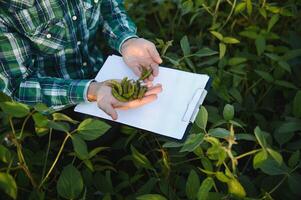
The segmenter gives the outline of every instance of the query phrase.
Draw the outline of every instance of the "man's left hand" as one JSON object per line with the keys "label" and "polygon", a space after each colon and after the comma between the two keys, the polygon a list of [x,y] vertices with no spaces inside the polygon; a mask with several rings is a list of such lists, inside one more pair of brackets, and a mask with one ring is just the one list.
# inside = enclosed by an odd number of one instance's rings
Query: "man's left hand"
{"label": "man's left hand", "polygon": [[132,38],[124,42],[124,43],[121,48],[121,53],[125,62],[133,71],[140,78],[143,67],[147,69],[151,68],[153,72],[151,76],[146,80],[149,81],[153,81],[154,77],[158,76],[159,70],[158,65],[163,62],[154,44],[151,42],[142,38]]}

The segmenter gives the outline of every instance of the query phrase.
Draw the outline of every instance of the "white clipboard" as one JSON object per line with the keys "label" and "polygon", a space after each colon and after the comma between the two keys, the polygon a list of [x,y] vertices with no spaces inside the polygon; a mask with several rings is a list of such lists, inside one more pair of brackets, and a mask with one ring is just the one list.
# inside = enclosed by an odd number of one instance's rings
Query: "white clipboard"
{"label": "white clipboard", "polygon": [[[117,122],[134,127],[146,130],[154,133],[173,138],[178,140],[182,139],[186,131],[188,124],[194,122],[200,106],[203,102],[207,94],[207,89],[210,76],[203,74],[196,74],[159,66],[159,76],[155,78],[154,83],[162,83],[163,91],[158,96],[157,100],[141,107],[128,110],[117,110],[118,117]],[[94,80],[101,82],[110,79],[121,79],[127,76],[131,79],[138,79],[127,65],[123,61],[122,57],[114,55],[113,56],[109,56]],[[110,120],[112,120],[111,117],[98,108],[95,102],[91,103],[83,103],[76,106],[74,110],[78,112]]]}

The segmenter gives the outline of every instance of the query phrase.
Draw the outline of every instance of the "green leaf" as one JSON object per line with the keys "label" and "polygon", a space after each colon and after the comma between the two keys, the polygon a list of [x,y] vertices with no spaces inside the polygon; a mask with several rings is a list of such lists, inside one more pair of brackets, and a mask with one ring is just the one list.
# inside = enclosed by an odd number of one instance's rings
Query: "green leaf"
{"label": "green leaf", "polygon": [[64,168],[58,180],[57,185],[57,191],[60,196],[67,199],[74,199],[78,197],[81,193],[83,189],[83,180],[81,175],[79,171],[71,164],[70,164],[65,167]]}
{"label": "green leaf", "polygon": [[219,172],[215,172],[217,173],[215,174],[217,179],[222,182],[225,182],[226,183],[230,181],[231,179],[222,172],[218,171]]}
{"label": "green leaf", "polygon": [[286,143],[291,140],[294,135],[294,132],[299,131],[301,130],[301,123],[299,121],[295,122],[296,121],[292,121],[288,122],[285,122],[281,124],[275,132],[274,135],[276,141],[281,145],[285,144]]}
{"label": "green leaf", "polygon": [[208,194],[211,189],[212,188],[214,184],[214,180],[210,177],[207,177],[202,183],[199,189],[197,194],[198,200],[207,200],[208,198]]}
{"label": "green leaf", "polygon": [[202,107],[200,108],[196,118],[195,121],[196,125],[200,128],[204,130],[206,130],[207,123],[208,119],[208,113],[205,107],[204,106],[200,106]]}
{"label": "green leaf", "polygon": [[90,158],[89,157],[89,152],[88,154],[87,144],[85,142],[79,135],[75,134],[76,135],[72,135],[72,137],[71,137],[74,150],[76,153],[79,159],[80,158],[82,160]]}
{"label": "green leaf", "polygon": [[289,169],[283,165],[280,166],[275,160],[269,157],[261,163],[259,167],[263,172],[269,175],[276,175],[287,174],[289,173]]}
{"label": "green leaf", "polygon": [[219,43],[219,53],[220,51],[219,58],[222,59],[223,58],[226,52],[226,45],[223,43]]}
{"label": "green leaf", "polygon": [[267,148],[266,138],[265,137],[263,133],[259,127],[257,126],[254,131],[254,133],[258,142],[263,149]]}
{"label": "green leaf", "polygon": [[230,133],[229,131],[223,128],[213,128],[215,129],[210,129],[208,133],[210,133],[208,134],[214,137],[221,138],[222,138],[224,139],[229,137]]}
{"label": "green leaf", "polygon": [[221,41],[223,40],[223,35],[221,33],[214,31],[210,31],[211,34],[215,36],[215,37]]}
{"label": "green leaf", "polygon": [[280,165],[283,163],[283,159],[281,154],[274,150],[269,148],[267,148],[268,153],[269,153],[274,160]]}
{"label": "green leaf", "polygon": [[101,136],[109,130],[110,127],[111,126],[106,123],[102,121],[89,118],[80,123],[80,124],[77,129],[78,133],[84,140],[91,141],[96,139]]}
{"label": "green leaf", "polygon": [[203,57],[210,56],[218,54],[218,52],[213,50],[209,48],[203,48],[199,50],[195,53],[193,54],[197,57]]}
{"label": "green leaf", "polygon": [[282,56],[282,59],[286,61],[291,60],[293,59],[301,56],[301,49],[293,49],[295,50],[291,50],[287,52],[286,52],[284,56]]}
{"label": "green leaf", "polygon": [[11,160],[11,154],[9,150],[4,146],[0,144],[0,161],[4,162],[5,163],[9,163]]}
{"label": "green leaf", "polygon": [[244,37],[248,37],[247,38],[256,40],[259,36],[256,32],[248,30],[249,31],[243,31],[238,34],[242,36]]}
{"label": "green leaf", "polygon": [[192,0],[185,0],[187,1],[183,1],[181,5],[181,7],[182,15],[184,15],[191,12],[193,8],[193,4]]}
{"label": "green leaf", "polygon": [[0,189],[3,191],[12,198],[15,199],[17,198],[17,187],[16,183],[14,179],[10,174],[6,173],[0,172]]}
{"label": "green leaf", "polygon": [[280,67],[290,73],[291,73],[291,69],[289,64],[285,61],[279,61],[278,63]]}
{"label": "green leaf", "polygon": [[1,92],[0,93],[0,102],[3,102],[12,101],[11,97],[7,96],[5,93]]}
{"label": "green leaf", "polygon": [[276,24],[279,19],[279,15],[277,14],[278,15],[273,15],[269,21],[268,24],[268,32],[270,32],[270,31],[275,24]]}
{"label": "green leaf", "polygon": [[198,174],[193,170],[191,170],[188,177],[186,184],[186,194],[188,198],[188,199],[193,200],[196,198],[198,190],[200,186],[200,182]]}
{"label": "green leaf", "polygon": [[27,105],[17,102],[13,102],[15,101],[10,102],[6,101],[8,102],[0,102],[0,108],[1,108],[3,112],[13,117],[20,118],[22,118],[29,114],[30,110],[30,109]]}
{"label": "green leaf", "polygon": [[232,66],[238,65],[243,63],[247,61],[247,59],[242,57],[234,57],[230,59],[229,58],[228,64]]}
{"label": "green leaf", "polygon": [[69,122],[75,124],[79,123],[78,121],[74,120],[68,116],[62,113],[53,113],[52,116],[54,121],[64,121]]}
{"label": "green leaf", "polygon": [[109,148],[110,147],[97,147],[95,148],[89,152],[89,159],[93,157],[100,152]]}
{"label": "green leaf", "polygon": [[266,72],[261,70],[255,70],[255,71],[259,76],[265,80],[270,83],[271,81],[272,83],[274,79],[273,76]]}
{"label": "green leaf", "polygon": [[268,158],[268,155],[266,151],[264,150],[262,150],[257,153],[256,154],[253,159],[253,165],[254,169],[255,169],[259,168],[262,163]]}
{"label": "green leaf", "polygon": [[257,54],[260,55],[265,51],[266,45],[266,41],[264,37],[260,35],[256,38],[255,43],[257,51]]}
{"label": "green leaf", "polygon": [[228,121],[233,119],[234,117],[234,107],[232,105],[228,104],[226,104],[223,111],[223,115],[224,119]]}
{"label": "green leaf", "polygon": [[180,41],[181,48],[183,52],[184,56],[189,55],[191,53],[190,46],[188,39],[189,38],[185,35]]}
{"label": "green leaf", "polygon": [[271,60],[276,61],[277,61],[277,62],[281,60],[281,59],[278,55],[270,53],[265,53],[264,55],[271,59]]}
{"label": "green leaf", "polygon": [[37,103],[34,107],[35,110],[39,112],[45,112],[49,110],[49,108],[47,107],[48,106],[42,103]]}
{"label": "green leaf", "polygon": [[163,146],[165,148],[175,148],[183,146],[183,143],[171,141],[164,143]]}
{"label": "green leaf", "polygon": [[293,193],[297,195],[301,195],[301,189],[300,191],[301,185],[301,175],[298,173],[292,173],[294,174],[290,174],[288,177],[288,184],[290,189]]}
{"label": "green leaf", "polygon": [[228,44],[236,44],[241,42],[235,38],[231,37],[224,37],[222,41],[223,43]]}
{"label": "green leaf", "polygon": [[267,13],[265,9],[266,8],[259,8],[259,13],[260,13],[262,17],[264,17],[265,20],[267,17]]}
{"label": "green leaf", "polygon": [[49,121],[49,119],[44,115],[38,112],[36,113],[34,113],[33,116],[32,116],[35,123],[35,126],[40,128],[43,127],[47,127],[47,125]]}
{"label": "green leaf", "polygon": [[140,200],[167,200],[164,196],[157,194],[146,194],[144,195],[139,196],[135,199]]}
{"label": "green leaf", "polygon": [[145,184],[140,187],[136,193],[136,195],[141,195],[150,193],[156,185],[158,181],[158,179],[153,177],[149,178],[145,183]]}
{"label": "green leaf", "polygon": [[229,179],[231,180],[227,182],[228,189],[228,193],[229,193],[235,196],[241,198],[239,199],[243,199],[246,195],[245,189],[243,187],[238,180],[234,178],[235,179]]}
{"label": "green leaf", "polygon": [[287,88],[292,89],[298,89],[295,85],[290,82],[282,80],[277,80],[273,83],[276,85]]}
{"label": "green leaf", "polygon": [[289,167],[293,168],[294,167],[300,162],[300,150],[298,150],[294,152],[290,157],[288,161],[288,163]]}
{"label": "green leaf", "polygon": [[69,124],[64,122],[59,122],[51,121],[49,120],[47,124],[48,129],[49,128],[53,128],[52,129],[64,132],[67,132],[65,133],[69,132],[70,128]]}
{"label": "green leaf", "polygon": [[251,16],[253,7],[252,8],[252,4],[251,0],[246,0],[246,4],[247,10],[248,15]]}
{"label": "green leaf", "polygon": [[204,137],[204,134],[203,133],[200,133],[196,134],[190,134],[186,140],[183,146],[180,151],[181,152],[187,152],[185,151],[191,152],[195,150],[203,141]]}
{"label": "green leaf", "polygon": [[246,3],[244,2],[240,2],[242,3],[238,3],[235,8],[234,13],[237,14],[245,10],[246,6]]}
{"label": "green leaf", "polygon": [[297,118],[301,118],[301,90],[299,90],[296,94],[293,101],[293,112],[294,116],[299,117]]}
{"label": "green leaf", "polygon": [[252,141],[256,141],[255,137],[253,135],[249,134],[235,134],[236,141],[237,140],[243,140]]}
{"label": "green leaf", "polygon": [[137,150],[136,149],[135,147],[131,145],[132,158],[135,164],[138,166],[148,169],[153,169],[153,168],[150,162],[146,156],[142,154]]}

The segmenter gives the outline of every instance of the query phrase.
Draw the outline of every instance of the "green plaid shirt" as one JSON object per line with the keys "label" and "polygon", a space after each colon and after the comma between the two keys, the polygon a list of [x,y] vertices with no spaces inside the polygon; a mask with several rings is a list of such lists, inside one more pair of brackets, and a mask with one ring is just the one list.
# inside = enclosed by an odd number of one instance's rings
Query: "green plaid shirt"
{"label": "green plaid shirt", "polygon": [[122,0],[4,0],[0,0],[0,90],[8,95],[13,97],[18,101],[28,104],[35,104],[39,102],[45,103],[55,109],[59,109],[67,105],[71,105],[87,101],[86,93],[89,85],[103,64],[103,57],[101,52],[95,44],[96,34],[98,29],[102,29],[102,36],[111,48],[120,51],[121,46],[124,41],[132,37],[136,37],[136,27],[126,14]]}

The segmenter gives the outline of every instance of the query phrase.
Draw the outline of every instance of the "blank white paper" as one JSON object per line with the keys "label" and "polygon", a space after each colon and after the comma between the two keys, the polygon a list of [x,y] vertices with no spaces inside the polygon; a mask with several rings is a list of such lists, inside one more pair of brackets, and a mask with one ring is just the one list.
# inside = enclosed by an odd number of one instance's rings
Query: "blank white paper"
{"label": "blank white paper", "polygon": [[[206,93],[205,87],[209,79],[209,75],[191,73],[163,67],[159,67],[159,76],[154,79],[154,86],[157,82],[162,84],[163,90],[158,96],[156,101],[135,109],[125,110],[117,110],[118,116],[117,122],[142,129],[165,136],[181,140],[188,125],[191,120],[185,120],[185,115],[189,107],[198,107],[202,102]],[[110,79],[121,79],[127,76],[131,79],[139,79],[123,61],[122,57],[113,55],[108,58],[97,75],[95,79],[100,82]],[[76,106],[74,111],[110,120],[113,120],[107,114],[97,107],[96,102],[91,103],[83,103]],[[201,101],[194,101],[193,98],[197,91],[199,94]],[[189,114],[191,119],[194,121],[195,115],[195,110],[191,110]]]}

